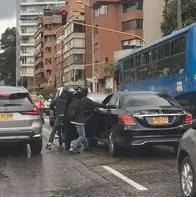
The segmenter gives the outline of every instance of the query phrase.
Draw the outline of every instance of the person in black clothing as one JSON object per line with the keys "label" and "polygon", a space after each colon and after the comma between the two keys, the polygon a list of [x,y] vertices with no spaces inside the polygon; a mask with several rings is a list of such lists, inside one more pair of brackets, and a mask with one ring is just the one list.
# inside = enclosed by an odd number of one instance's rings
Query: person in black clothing
{"label": "person in black clothing", "polygon": [[60,96],[58,97],[57,98],[53,104],[52,103],[53,107],[54,107],[56,103],[55,116],[55,121],[53,129],[50,135],[48,144],[46,146],[47,149],[51,149],[51,143],[53,143],[56,132],[61,128],[61,124],[63,123],[64,125],[64,115],[67,108],[68,103],[70,103],[70,95],[76,91],[72,88],[68,88],[70,89],[63,89],[63,90]]}
{"label": "person in black clothing", "polygon": [[89,111],[93,112],[95,108],[100,107],[100,108],[104,108],[107,107],[103,104],[99,104],[101,103],[94,102],[88,98],[87,97],[88,90],[84,88],[82,92],[77,94],[77,95],[73,100],[68,110],[69,117],[71,121],[71,122],[75,127],[77,131],[78,135],[78,137],[77,139],[72,141],[71,144],[70,148],[70,152],[80,152],[79,150],[87,149],[88,147],[88,143],[87,139],[85,135],[85,125],[86,121],[90,118],[91,114],[89,114]]}

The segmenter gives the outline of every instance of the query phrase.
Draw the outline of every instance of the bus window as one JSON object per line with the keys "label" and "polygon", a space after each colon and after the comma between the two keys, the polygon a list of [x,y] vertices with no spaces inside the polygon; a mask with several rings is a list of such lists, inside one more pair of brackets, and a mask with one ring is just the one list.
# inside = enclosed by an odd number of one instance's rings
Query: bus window
{"label": "bus window", "polygon": [[185,40],[186,41],[185,37],[186,39],[186,34],[182,34],[184,35],[178,36],[178,37],[173,39],[172,42],[172,55],[175,55],[181,53],[185,51],[185,42],[186,44]]}
{"label": "bus window", "polygon": [[185,53],[181,53],[172,57],[171,70],[171,74],[174,75],[184,74],[185,60]]}

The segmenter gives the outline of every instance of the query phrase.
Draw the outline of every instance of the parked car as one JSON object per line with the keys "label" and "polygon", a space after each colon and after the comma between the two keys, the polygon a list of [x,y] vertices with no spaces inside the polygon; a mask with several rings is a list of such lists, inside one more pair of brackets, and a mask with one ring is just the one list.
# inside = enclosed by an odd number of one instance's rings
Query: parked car
{"label": "parked car", "polygon": [[121,148],[129,146],[161,145],[166,145],[173,146],[176,151],[180,139],[186,130],[190,127],[192,120],[192,116],[188,113],[175,101],[165,94],[153,92],[118,92],[108,96],[103,102],[111,109],[98,109],[97,111],[87,124],[92,126],[87,134],[89,137],[106,142],[109,146],[109,151],[112,156],[117,156],[120,152]]}
{"label": "parked car", "polygon": [[184,197],[195,197],[196,195],[196,120],[194,120],[192,124],[192,128],[186,131],[180,141],[179,146],[177,159],[178,163],[178,170],[180,178],[180,182],[182,193]]}
{"label": "parked car", "polygon": [[20,87],[0,86],[0,142],[8,142],[8,143],[12,142],[29,143],[31,148],[32,153],[40,153],[42,148],[42,126],[40,114],[40,110],[35,106],[29,93],[26,89]]}

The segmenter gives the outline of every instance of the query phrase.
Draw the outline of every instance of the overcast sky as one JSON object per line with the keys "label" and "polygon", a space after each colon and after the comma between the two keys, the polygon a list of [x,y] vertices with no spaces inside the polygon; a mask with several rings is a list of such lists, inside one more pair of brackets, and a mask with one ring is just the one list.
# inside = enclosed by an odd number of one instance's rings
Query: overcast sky
{"label": "overcast sky", "polygon": [[1,5],[0,6],[0,35],[4,32],[6,28],[11,27],[15,27],[16,25],[16,0],[0,0]]}

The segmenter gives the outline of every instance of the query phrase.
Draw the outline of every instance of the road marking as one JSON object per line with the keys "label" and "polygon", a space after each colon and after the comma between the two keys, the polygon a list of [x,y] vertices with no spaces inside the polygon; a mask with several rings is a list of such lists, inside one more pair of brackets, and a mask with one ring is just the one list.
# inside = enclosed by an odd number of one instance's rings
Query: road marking
{"label": "road marking", "polygon": [[124,181],[130,185],[138,190],[143,191],[149,190],[147,188],[139,184],[125,176],[119,172],[108,166],[102,166],[103,168],[111,173],[120,179]]}

